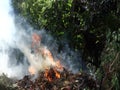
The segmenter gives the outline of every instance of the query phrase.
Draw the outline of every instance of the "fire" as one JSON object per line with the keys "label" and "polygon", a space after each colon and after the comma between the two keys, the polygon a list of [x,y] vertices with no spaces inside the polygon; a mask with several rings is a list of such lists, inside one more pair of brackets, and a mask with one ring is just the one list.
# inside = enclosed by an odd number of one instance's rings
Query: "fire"
{"label": "fire", "polygon": [[54,70],[55,74],[56,77],[59,78],[60,78],[60,72],[59,74],[57,70]]}
{"label": "fire", "polygon": [[49,80],[47,81],[51,81],[50,82],[56,79],[60,78],[60,73],[56,70],[58,69],[52,68],[48,69],[46,69],[44,76]]}
{"label": "fire", "polygon": [[[43,60],[44,64],[45,64],[44,67],[45,72],[44,76],[49,80],[47,81],[51,81],[55,79],[60,78],[60,74],[59,70],[63,70],[63,66],[61,64],[59,60],[55,61],[52,55],[52,54],[48,48],[44,46],[40,46],[41,38],[41,36],[40,36],[35,33],[32,35],[32,47],[35,51],[34,54],[39,54],[46,60]],[[31,74],[35,74],[36,72],[35,68],[33,67],[29,67],[29,71]]]}
{"label": "fire", "polygon": [[63,71],[63,67],[60,62],[60,60],[56,61],[56,68],[62,71]]}
{"label": "fire", "polygon": [[33,75],[34,75],[36,71],[35,71],[34,67],[30,66],[28,69],[28,70],[32,76]]}
{"label": "fire", "polygon": [[41,39],[41,38],[38,34],[34,33],[33,32],[32,39],[32,47],[34,47],[36,45],[40,43]]}

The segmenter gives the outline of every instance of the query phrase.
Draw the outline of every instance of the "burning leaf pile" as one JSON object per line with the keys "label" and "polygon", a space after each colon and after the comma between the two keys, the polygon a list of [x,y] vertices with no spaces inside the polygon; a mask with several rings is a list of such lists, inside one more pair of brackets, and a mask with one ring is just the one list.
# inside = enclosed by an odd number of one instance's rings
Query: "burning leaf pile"
{"label": "burning leaf pile", "polygon": [[[96,80],[93,79],[92,76],[89,75],[85,73],[80,73],[74,74],[66,69],[65,69],[63,65],[62,66],[59,60],[54,60],[54,59],[50,50],[43,46],[42,47],[41,41],[41,37],[39,35],[35,34],[33,34],[32,39],[32,47],[33,51],[32,54],[29,55],[27,53],[26,56],[28,55],[28,60],[29,60],[30,64],[29,70],[28,70],[30,73],[30,75],[26,75],[23,79],[17,81],[16,84],[17,90],[83,90],[85,88],[90,88],[88,89],[92,90],[97,88],[97,84]],[[34,57],[32,59],[30,58],[29,57],[31,55],[33,55]],[[35,77],[37,73],[37,77],[35,79]],[[34,81],[33,79],[34,77]]]}
{"label": "burning leaf pile", "polygon": [[85,73],[81,73],[73,74],[72,72],[68,71],[64,68],[65,69],[61,72],[57,71],[53,68],[50,68],[50,69],[44,72],[39,72],[39,76],[36,79],[32,80],[32,76],[26,76],[22,79],[16,82],[17,88],[19,90],[83,90],[84,88],[88,88],[90,90],[94,90],[95,88],[95,90],[99,87],[96,86],[98,86],[96,80],[93,79],[92,76],[89,75]]}

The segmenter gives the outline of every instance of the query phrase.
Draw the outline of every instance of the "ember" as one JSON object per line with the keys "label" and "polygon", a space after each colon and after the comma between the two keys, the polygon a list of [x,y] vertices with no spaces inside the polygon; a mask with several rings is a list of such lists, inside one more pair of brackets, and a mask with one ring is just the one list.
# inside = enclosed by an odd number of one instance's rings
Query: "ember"
{"label": "ember", "polygon": [[60,73],[55,69],[51,68],[48,70],[47,68],[44,75],[45,75],[45,77],[49,80],[47,81],[52,81],[58,78],[60,78]]}
{"label": "ember", "polygon": [[88,90],[96,90],[98,89],[98,85],[96,80],[93,79],[91,75],[84,73],[78,73],[74,74],[69,71],[68,71],[64,68],[63,72],[60,73],[60,79],[58,74],[58,78],[56,74],[56,73],[53,68],[50,68],[50,69],[44,72],[40,72],[39,75],[38,79],[37,77],[33,82],[30,77],[32,76],[26,76],[22,79],[18,81],[17,80],[16,86],[17,84],[17,90],[25,90],[23,89],[28,90],[82,90],[86,88],[87,86]]}

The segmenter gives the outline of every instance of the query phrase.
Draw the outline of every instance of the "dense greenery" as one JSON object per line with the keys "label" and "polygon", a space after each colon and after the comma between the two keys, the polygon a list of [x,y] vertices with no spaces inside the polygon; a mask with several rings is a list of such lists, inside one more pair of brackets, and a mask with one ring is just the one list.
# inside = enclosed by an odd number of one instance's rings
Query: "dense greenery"
{"label": "dense greenery", "polygon": [[63,48],[66,41],[67,42],[72,50],[77,51],[81,51],[82,55],[82,59],[86,62],[86,64],[93,72],[96,76],[100,82],[100,90],[106,90],[110,89],[111,90],[119,90],[120,88],[119,83],[120,85],[120,77],[118,77],[120,74],[120,61],[119,63],[120,57],[120,45],[119,47],[120,41],[120,4],[119,0],[12,0],[12,4],[14,8],[14,10],[17,16],[24,17],[30,25],[32,25],[35,29],[39,30],[42,28],[44,28],[49,32],[55,37],[56,37],[59,45],[59,50],[62,50],[62,46]]}
{"label": "dense greenery", "polygon": [[0,89],[3,90],[17,90],[13,87],[12,83],[13,85],[13,80],[10,79],[4,74],[0,76]]}

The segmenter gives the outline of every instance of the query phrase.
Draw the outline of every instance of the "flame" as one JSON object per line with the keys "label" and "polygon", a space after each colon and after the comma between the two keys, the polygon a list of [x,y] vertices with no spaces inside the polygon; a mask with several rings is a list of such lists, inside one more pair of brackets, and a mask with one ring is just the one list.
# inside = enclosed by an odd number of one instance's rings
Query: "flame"
{"label": "flame", "polygon": [[63,66],[61,65],[60,61],[57,61],[55,62],[51,53],[46,47],[44,50],[43,48],[43,55],[47,55],[49,59],[49,60],[51,63],[53,67],[49,69],[46,69],[45,72],[44,76],[49,80],[47,81],[51,81],[50,82],[54,80],[55,79],[61,78],[60,77],[60,73],[56,70],[60,69],[58,70],[63,70]]}
{"label": "flame", "polygon": [[60,78],[60,73],[57,72],[57,70],[54,70],[56,78]]}
{"label": "flame", "polygon": [[37,35],[39,34],[33,33],[32,38],[32,46],[36,45],[36,44],[40,43],[41,39],[41,36]]}
{"label": "flame", "polygon": [[56,60],[56,68],[62,71],[63,71],[63,64],[62,66],[59,59],[57,62]]}
{"label": "flame", "polygon": [[[59,70],[63,70],[63,66],[61,64],[59,60],[55,61],[52,55],[52,54],[48,48],[44,46],[40,46],[41,37],[35,33],[32,35],[32,48],[36,50],[34,51],[38,51],[34,53],[38,53],[42,55],[42,58],[43,56],[45,60],[43,60],[43,62],[46,61],[44,64],[46,64],[44,66],[45,72],[44,76],[49,80],[47,81],[51,81],[55,79],[60,78],[60,72],[57,71]],[[31,66],[29,67],[29,71],[31,74],[35,74],[36,72],[35,68]],[[40,47],[35,48],[33,48],[37,46],[36,45]]]}
{"label": "flame", "polygon": [[28,68],[28,72],[29,71],[31,75],[34,75],[36,72],[35,68],[31,66]]}
{"label": "flame", "polygon": [[58,69],[52,68],[48,69],[47,68],[44,75],[47,79],[47,80],[51,82],[52,81],[56,79],[60,78],[60,73],[56,70]]}

